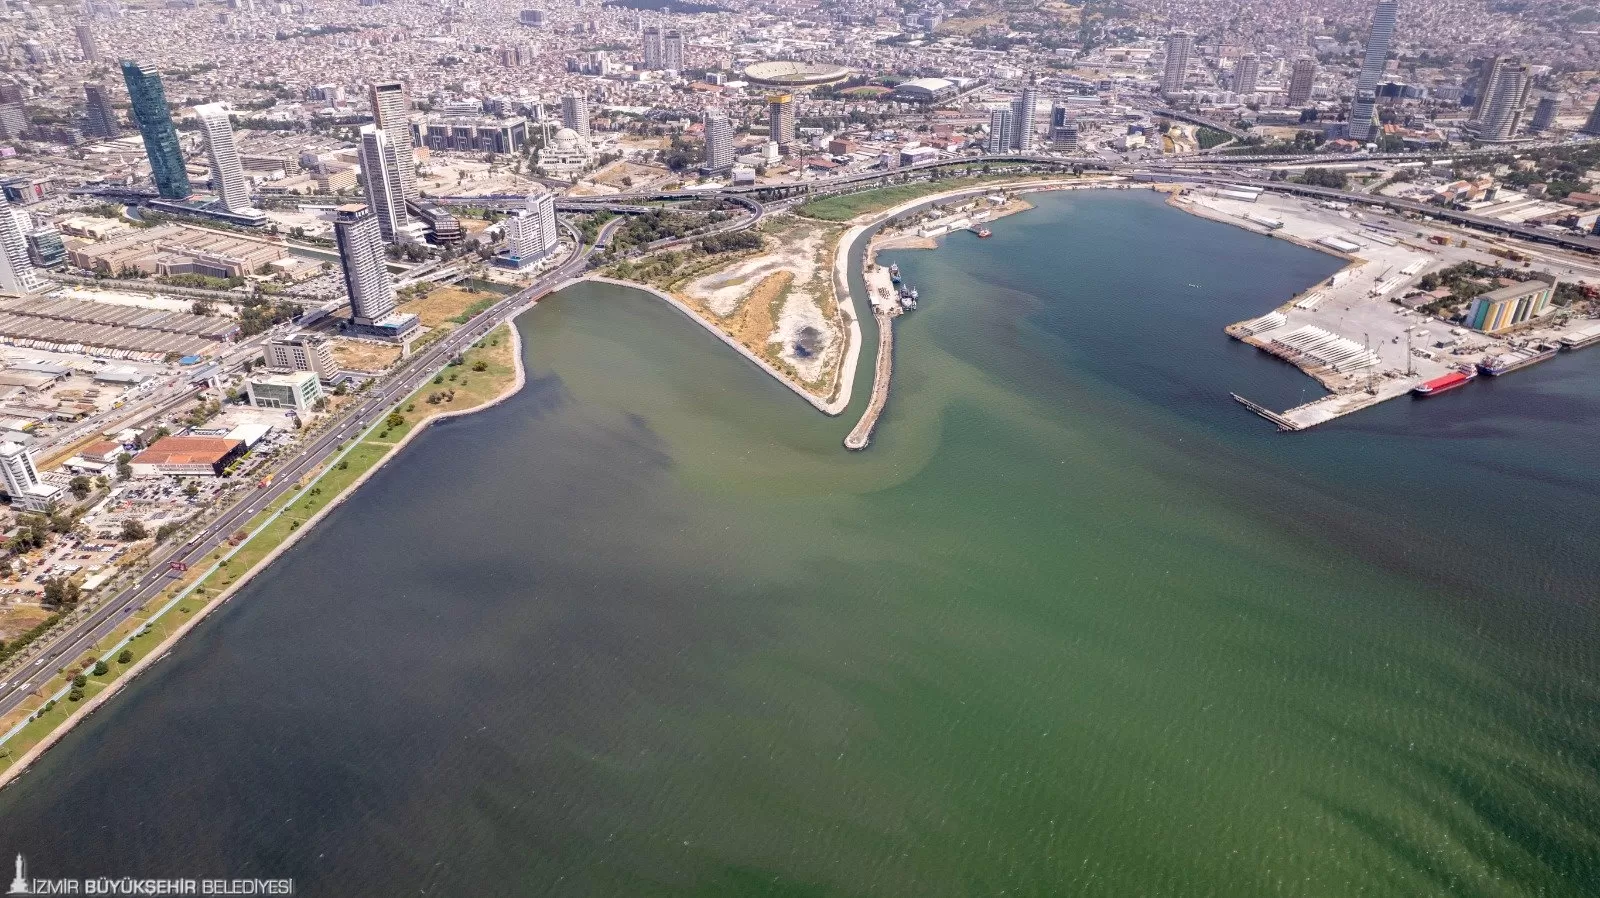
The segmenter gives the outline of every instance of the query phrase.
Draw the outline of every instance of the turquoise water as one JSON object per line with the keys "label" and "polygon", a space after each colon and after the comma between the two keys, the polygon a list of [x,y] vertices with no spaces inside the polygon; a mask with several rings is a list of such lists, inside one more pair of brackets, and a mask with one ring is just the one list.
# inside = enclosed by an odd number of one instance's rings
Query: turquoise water
{"label": "turquoise water", "polygon": [[1230,390],[1282,407],[1306,390],[1305,377],[1220,333],[1334,270],[1329,257],[1172,211],[1144,192],[1040,196],[1037,210],[997,222],[988,241],[956,234],[939,251],[892,254],[922,294],[921,309],[898,323],[894,393],[871,450],[840,449],[853,419],[825,419],[656,299],[600,284],[570,288],[522,318],[530,385],[508,404],[433,428],[287,556],[0,797],[0,850],[24,850],[38,875],[294,875],[304,895],[759,895],[1587,895],[1600,879],[1600,779],[1595,584],[1600,578],[1600,478],[1591,462],[1600,404],[1600,353],[1578,354],[1431,402],[1398,401],[1309,433],[1283,437],[1227,399]]}

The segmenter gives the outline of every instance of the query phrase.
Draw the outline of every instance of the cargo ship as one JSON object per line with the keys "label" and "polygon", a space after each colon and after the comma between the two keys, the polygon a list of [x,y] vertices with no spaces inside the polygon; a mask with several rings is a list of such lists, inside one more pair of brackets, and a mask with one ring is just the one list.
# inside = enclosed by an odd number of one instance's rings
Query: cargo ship
{"label": "cargo ship", "polygon": [[1414,386],[1412,393],[1419,397],[1429,397],[1458,388],[1467,384],[1477,376],[1476,371],[1461,371],[1457,370]]}
{"label": "cargo ship", "polygon": [[1489,376],[1498,376],[1548,360],[1558,353],[1560,347],[1541,344],[1537,346],[1516,350],[1496,356],[1486,358],[1477,365],[1478,371]]}

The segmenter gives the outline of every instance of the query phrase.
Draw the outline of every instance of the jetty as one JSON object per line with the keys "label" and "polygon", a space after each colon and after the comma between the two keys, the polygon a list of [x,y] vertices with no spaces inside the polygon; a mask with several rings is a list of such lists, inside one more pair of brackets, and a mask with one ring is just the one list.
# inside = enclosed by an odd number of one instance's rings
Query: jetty
{"label": "jetty", "polygon": [[864,450],[869,444],[871,435],[886,405],[892,371],[893,327],[894,311],[878,305],[873,311],[879,332],[878,349],[873,386],[868,405],[859,421],[844,440],[844,446],[851,450]]}

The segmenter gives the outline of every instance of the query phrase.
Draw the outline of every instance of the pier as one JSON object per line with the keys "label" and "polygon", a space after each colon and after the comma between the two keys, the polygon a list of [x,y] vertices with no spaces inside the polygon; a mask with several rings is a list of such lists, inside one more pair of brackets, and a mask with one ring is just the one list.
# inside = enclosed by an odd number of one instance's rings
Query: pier
{"label": "pier", "polygon": [[851,450],[863,450],[869,445],[871,435],[887,403],[892,367],[893,332],[892,323],[895,316],[893,311],[880,306],[874,308],[874,316],[877,322],[879,334],[877,359],[873,386],[869,402],[862,417],[844,440],[844,446]]}

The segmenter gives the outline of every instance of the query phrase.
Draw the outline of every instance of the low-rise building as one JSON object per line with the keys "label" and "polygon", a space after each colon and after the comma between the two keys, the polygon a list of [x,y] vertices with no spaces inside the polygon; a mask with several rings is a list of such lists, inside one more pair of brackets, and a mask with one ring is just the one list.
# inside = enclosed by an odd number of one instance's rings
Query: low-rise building
{"label": "low-rise building", "polygon": [[298,333],[285,337],[272,339],[266,345],[264,352],[265,361],[268,368],[289,372],[311,372],[324,381],[331,381],[337,376],[340,370],[325,339],[317,335],[306,333]]}
{"label": "low-rise building", "polygon": [[134,477],[170,475],[183,476],[220,476],[228,466],[245,452],[245,444],[240,440],[214,437],[192,436],[165,436],[134,457],[130,463]]}
{"label": "low-rise building", "polygon": [[1497,333],[1530,321],[1544,311],[1554,294],[1557,282],[1553,275],[1539,273],[1531,280],[1502,287],[1474,298],[1469,308],[1466,319],[1468,326],[1486,333]]}
{"label": "low-rise building", "polygon": [[292,409],[302,414],[309,414],[324,395],[317,375],[310,371],[298,371],[293,373],[279,374],[273,373],[250,376],[246,382],[248,399],[251,405],[262,408],[283,409]]}

